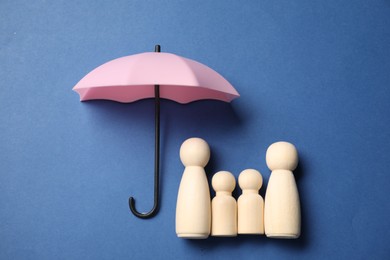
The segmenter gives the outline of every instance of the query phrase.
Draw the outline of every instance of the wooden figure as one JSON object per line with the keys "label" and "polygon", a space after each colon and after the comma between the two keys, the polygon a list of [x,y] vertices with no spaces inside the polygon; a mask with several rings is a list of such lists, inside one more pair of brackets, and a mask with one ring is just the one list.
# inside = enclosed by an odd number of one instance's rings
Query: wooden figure
{"label": "wooden figure", "polygon": [[265,232],[267,237],[276,238],[289,238],[291,239],[300,237],[301,221],[299,195],[294,176],[292,172],[297,167],[298,161],[298,154],[294,145],[287,142],[276,142],[269,147],[266,153],[266,161],[268,168],[272,171],[266,192],[265,199]]}
{"label": "wooden figure", "polygon": [[212,179],[212,186],[216,193],[216,195],[212,201],[212,215],[211,236],[237,236],[237,204],[235,199],[233,198],[232,193],[235,187],[236,183],[234,176],[230,172],[224,171],[220,171],[215,174]]}
{"label": "wooden figure", "polygon": [[256,170],[252,169],[248,169],[241,172],[238,179],[239,185],[242,190],[242,194],[238,200],[238,234],[264,234],[263,214],[264,210],[264,202],[263,198],[259,195],[259,191],[262,185],[263,181],[261,174]]}
{"label": "wooden figure", "polygon": [[210,150],[208,145],[203,139],[197,138],[190,138],[183,143],[180,149],[180,158],[185,167],[185,169],[179,186],[176,209],[176,232],[178,237],[193,239],[204,239],[208,237],[210,233],[211,219],[211,205],[209,187],[206,175],[204,168],[208,162],[210,157]]}

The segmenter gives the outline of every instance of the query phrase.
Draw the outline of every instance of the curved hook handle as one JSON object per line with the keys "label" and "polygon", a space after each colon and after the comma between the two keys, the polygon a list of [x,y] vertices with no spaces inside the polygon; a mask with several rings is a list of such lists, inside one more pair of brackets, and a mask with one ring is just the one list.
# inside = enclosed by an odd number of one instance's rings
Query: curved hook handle
{"label": "curved hook handle", "polygon": [[132,197],[130,197],[129,200],[129,207],[132,213],[136,216],[140,218],[145,219],[153,217],[157,212],[158,205],[158,201],[155,200],[154,202],[154,206],[153,206],[152,210],[147,213],[139,213],[135,208],[135,199]]}
{"label": "curved hook handle", "polygon": [[[154,203],[153,207],[150,211],[146,213],[142,213],[138,212],[135,208],[135,199],[132,197],[129,198],[129,207],[132,213],[139,218],[145,219],[153,217],[157,212],[158,210],[158,205],[159,197],[158,199],[159,189],[159,172],[158,167],[159,163],[157,162],[155,165],[155,177],[154,196]],[[156,157],[156,161],[158,161],[157,156]]]}

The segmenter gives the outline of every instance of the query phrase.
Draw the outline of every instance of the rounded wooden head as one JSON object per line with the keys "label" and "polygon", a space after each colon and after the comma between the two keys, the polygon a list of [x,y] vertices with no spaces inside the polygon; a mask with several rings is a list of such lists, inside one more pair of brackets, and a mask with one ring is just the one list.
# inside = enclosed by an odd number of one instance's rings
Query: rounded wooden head
{"label": "rounded wooden head", "polygon": [[180,158],[184,166],[198,166],[205,167],[207,164],[210,158],[210,150],[209,146],[206,141],[200,138],[190,138],[185,141],[181,146],[180,151]]}
{"label": "rounded wooden head", "polygon": [[281,169],[293,171],[297,167],[298,161],[298,153],[294,145],[290,143],[286,142],[276,142],[269,146],[266,153],[266,162],[268,167],[271,171]]}
{"label": "rounded wooden head", "polygon": [[246,169],[240,173],[238,180],[240,188],[243,190],[259,190],[261,187],[263,183],[263,179],[261,174],[259,171],[252,169]]}
{"label": "rounded wooden head", "polygon": [[226,171],[220,171],[216,173],[215,173],[212,179],[212,185],[213,189],[217,192],[222,191],[230,192],[231,193],[234,189],[236,184],[235,177],[230,172]]}

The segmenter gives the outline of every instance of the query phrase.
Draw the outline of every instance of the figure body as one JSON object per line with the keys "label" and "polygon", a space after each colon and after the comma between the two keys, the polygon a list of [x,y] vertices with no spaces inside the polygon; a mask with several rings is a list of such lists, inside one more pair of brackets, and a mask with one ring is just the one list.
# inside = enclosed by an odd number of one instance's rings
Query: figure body
{"label": "figure body", "polygon": [[212,181],[212,188],[216,191],[216,195],[212,201],[212,226],[211,236],[237,236],[237,205],[236,201],[232,196],[232,191],[234,190],[236,182],[234,176],[230,172],[224,171],[220,171],[213,176]]}
{"label": "figure body", "polygon": [[206,175],[204,168],[208,162],[210,157],[210,152],[208,144],[203,140],[199,138],[190,138],[183,143],[180,149],[180,158],[185,167],[178,193],[176,209],[176,232],[178,237],[197,239],[203,239],[208,237],[210,233],[211,219],[211,207],[209,187]]}
{"label": "figure body", "polygon": [[262,178],[261,174],[256,170],[252,169],[248,169],[241,172],[239,176],[239,185],[242,190],[242,194],[238,200],[238,234],[264,234],[263,214],[264,210],[264,202],[263,198],[259,194],[259,190],[262,185]]}
{"label": "figure body", "polygon": [[298,156],[296,148],[292,144],[285,142],[278,142],[271,145],[267,150],[266,159],[267,165],[272,172],[269,180],[265,198],[265,232],[267,237],[276,238],[296,238],[300,237],[301,221],[299,195],[294,176],[292,172],[296,167],[298,162]]}

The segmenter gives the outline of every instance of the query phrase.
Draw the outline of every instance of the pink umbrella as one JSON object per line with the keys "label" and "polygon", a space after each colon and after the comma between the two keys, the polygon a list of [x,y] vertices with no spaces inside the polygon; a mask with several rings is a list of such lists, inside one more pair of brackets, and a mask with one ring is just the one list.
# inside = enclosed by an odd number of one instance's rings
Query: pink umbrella
{"label": "pink umbrella", "polygon": [[111,100],[121,102],[131,102],[146,98],[155,98],[155,170],[154,203],[152,210],[147,213],[139,213],[135,208],[135,201],[133,197],[129,197],[129,206],[132,213],[138,217],[143,218],[147,218],[151,217],[157,213],[158,205],[159,183],[159,162],[160,140],[160,98],[170,99],[180,103],[187,103],[198,100],[209,99],[220,100],[225,102],[229,102],[238,97],[238,93],[230,83],[214,70],[198,62],[170,53],[160,53],[160,45],[156,45],[155,52],[148,52],[122,57],[108,62],[98,67],[89,73],[77,83],[77,85],[72,89],[80,95],[80,101],[99,99]]}

